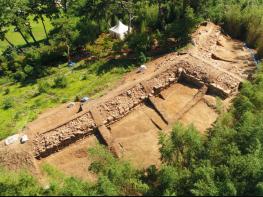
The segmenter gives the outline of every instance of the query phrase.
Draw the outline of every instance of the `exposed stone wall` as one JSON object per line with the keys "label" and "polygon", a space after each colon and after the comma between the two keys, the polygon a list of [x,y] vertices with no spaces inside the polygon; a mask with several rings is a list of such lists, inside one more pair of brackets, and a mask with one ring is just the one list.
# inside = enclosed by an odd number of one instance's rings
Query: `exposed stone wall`
{"label": "exposed stone wall", "polygon": [[146,82],[146,83],[148,87],[151,91],[151,95],[152,94],[156,95],[157,94],[162,90],[168,87],[172,84],[177,82],[180,76],[181,72],[178,68],[178,66],[176,65],[172,65],[172,66],[163,72],[157,75],[151,79],[147,81]]}
{"label": "exposed stone wall", "polygon": [[138,84],[133,87],[125,91],[119,95],[102,104],[97,107],[98,112],[99,111],[100,115],[103,119],[103,123],[106,124],[111,124],[116,121],[118,120],[130,112],[133,108],[139,104],[148,96],[146,92],[141,84]]}
{"label": "exposed stone wall", "polygon": [[223,46],[219,41],[219,37],[221,33],[220,27],[208,22],[202,24],[192,36],[192,43],[194,47],[189,48],[179,54],[173,53],[150,62],[157,68],[156,74],[152,73],[153,76],[148,75],[149,78],[139,82],[133,86],[125,89],[115,96],[105,98],[91,105],[87,104],[87,110],[76,115],[57,127],[35,136],[34,141],[34,152],[36,157],[44,157],[62,148],[75,141],[92,133],[98,129],[109,144],[110,138],[106,127],[121,119],[133,110],[137,106],[141,104],[147,99],[151,100],[163,90],[175,83],[182,80],[195,85],[200,88],[204,87],[208,88],[207,92],[223,97],[227,97],[238,90],[239,85],[242,80],[237,72],[233,72],[233,62],[225,61],[216,61],[214,53],[218,45]]}
{"label": "exposed stone wall", "polygon": [[[147,98],[158,94],[162,90],[177,82],[183,72],[183,77],[187,77],[189,82],[205,84],[217,94],[227,96],[238,87],[239,82],[226,73],[220,71],[210,67],[201,61],[198,65],[189,63],[187,60],[182,60],[176,63],[175,63],[162,72],[157,74],[150,79],[125,90],[115,97],[107,100],[95,107],[96,113],[99,117],[104,125],[110,125],[117,121],[129,113],[135,107],[141,103]],[[36,157],[43,157],[75,141],[81,137],[88,135],[92,132],[99,126],[94,119],[96,119],[92,113],[88,111],[87,113],[68,122],[58,127],[37,136],[34,141],[35,151]]]}
{"label": "exposed stone wall", "polygon": [[[193,61],[195,62],[194,64],[189,62],[190,61],[183,60],[178,63],[178,66],[182,68],[185,74],[189,76],[194,79],[206,84],[211,88],[214,89],[215,94],[227,96],[233,92],[235,92],[239,86],[240,80],[223,71],[220,70],[212,67],[201,61],[196,61],[198,60]],[[217,92],[218,89],[218,94]]]}
{"label": "exposed stone wall", "polygon": [[58,127],[44,133],[42,133],[36,136],[33,143],[34,143],[34,148],[35,156],[38,157],[46,155],[46,154],[54,152],[62,146],[63,146],[63,143],[70,143],[71,140],[77,139],[82,136],[85,136],[89,134],[96,128],[96,124],[91,115],[89,111],[87,113],[62,125]]}

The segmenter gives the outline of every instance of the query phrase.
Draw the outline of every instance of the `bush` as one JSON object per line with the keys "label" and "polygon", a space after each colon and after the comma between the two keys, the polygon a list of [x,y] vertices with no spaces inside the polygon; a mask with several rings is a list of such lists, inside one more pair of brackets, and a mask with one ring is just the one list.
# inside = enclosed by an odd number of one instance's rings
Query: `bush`
{"label": "bush", "polygon": [[262,43],[263,37],[263,22],[262,24],[263,18],[263,8],[262,4],[254,5],[244,4],[244,6],[241,2],[240,4],[231,5],[227,5],[226,7],[227,9],[226,14],[223,18],[224,26],[225,31],[229,34],[234,37],[242,40],[246,42],[249,47],[252,47],[258,49],[258,55],[261,59],[263,56],[263,41]]}
{"label": "bush", "polygon": [[38,81],[37,85],[38,89],[38,92],[41,93],[47,93],[49,88],[50,88],[50,84],[48,82],[44,81]]}
{"label": "bush", "polygon": [[9,88],[5,88],[3,91],[3,95],[6,95],[10,93],[10,89]]}
{"label": "bush", "polygon": [[133,50],[136,54],[140,54],[140,52],[142,52],[144,53],[151,49],[152,37],[147,33],[135,33],[137,34],[132,34],[128,39],[128,44],[129,48]]}
{"label": "bush", "polygon": [[1,184],[0,195],[3,196],[29,196],[34,195],[32,196],[37,196],[41,194],[41,188],[37,181],[34,177],[29,174],[25,172],[21,172],[17,173],[4,170],[0,169],[0,186]]}
{"label": "bush", "polygon": [[76,97],[75,95],[74,102],[80,102],[80,100],[81,100],[79,96],[77,95]]}
{"label": "bush", "polygon": [[34,71],[34,68],[32,66],[28,65],[27,64],[24,68],[24,72],[28,75],[33,75]]}
{"label": "bush", "polygon": [[20,71],[17,71],[17,72],[13,74],[13,79],[18,82],[21,82],[25,80],[27,76],[24,72]]}
{"label": "bush", "polygon": [[103,33],[96,39],[96,41],[92,44],[87,44],[85,48],[88,51],[93,55],[99,58],[108,56],[112,53],[113,49],[120,41],[117,40],[112,38],[110,35]]}
{"label": "bush", "polygon": [[143,52],[140,52],[139,59],[139,63],[142,64],[146,63],[147,62],[147,58]]}
{"label": "bush", "polygon": [[82,81],[87,80],[87,74],[82,74],[80,77],[81,82]]}
{"label": "bush", "polygon": [[13,107],[14,102],[12,98],[10,97],[6,97],[8,98],[4,98],[2,105],[2,107],[5,111],[6,110]]}
{"label": "bush", "polygon": [[66,87],[68,83],[66,77],[61,75],[60,75],[56,77],[55,78],[53,81],[54,83],[53,88],[65,88]]}
{"label": "bush", "polygon": [[194,13],[192,8],[188,7],[184,15],[183,19],[176,20],[172,23],[167,25],[166,32],[166,36],[171,37],[175,37],[179,39],[182,45],[187,44],[190,38],[190,34],[195,30],[196,26],[200,21],[201,23],[201,18],[200,18]]}

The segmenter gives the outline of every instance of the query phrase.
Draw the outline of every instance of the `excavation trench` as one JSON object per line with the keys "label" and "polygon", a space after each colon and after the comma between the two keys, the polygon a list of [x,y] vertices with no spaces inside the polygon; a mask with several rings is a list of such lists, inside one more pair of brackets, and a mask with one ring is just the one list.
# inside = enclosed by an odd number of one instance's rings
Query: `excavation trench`
{"label": "excavation trench", "polygon": [[[156,86],[150,87],[148,83],[141,83],[124,92],[127,96],[119,96],[120,99],[127,101],[127,99],[132,98],[133,106],[128,101],[129,109],[125,113],[125,104],[118,106],[114,103],[114,111],[117,107],[119,113],[118,115],[111,113],[112,116],[103,116],[101,112],[98,108],[92,108],[85,114],[74,119],[75,122],[69,122],[54,129],[43,133],[41,137],[45,137],[44,139],[49,142],[57,142],[57,144],[51,144],[48,148],[47,143],[44,144],[42,151],[38,151],[36,157],[38,159],[46,157],[62,149],[79,140],[99,132],[99,134],[102,138],[101,142],[105,142],[116,154],[117,156],[121,154],[117,150],[121,150],[120,147],[116,147],[115,141],[119,139],[120,136],[131,135],[138,132],[143,132],[154,131],[155,133],[159,130],[167,128],[184,117],[188,112],[190,110],[201,101],[208,90],[208,86],[193,77],[188,76],[185,72],[169,72],[169,69],[167,77],[164,73],[159,74],[163,77],[155,78],[160,79],[165,78],[166,80],[162,86]],[[80,129],[80,131],[76,130],[73,136],[71,130],[72,126]],[[64,135],[60,135],[63,127],[65,132],[70,132],[68,136]],[[218,96],[222,96],[222,90],[218,91],[214,91]],[[85,125],[89,129],[83,130]],[[90,121],[90,125],[86,123]],[[120,142],[119,145],[123,148]],[[212,124],[210,121],[208,125]],[[82,120],[84,116],[84,121]],[[82,122],[84,126],[81,125]]]}
{"label": "excavation trench", "polygon": [[[53,116],[51,112],[45,117],[35,122],[25,133],[29,135],[31,141],[24,147],[36,157],[39,162],[46,161],[76,174],[81,176],[86,165],[86,148],[98,143],[106,144],[116,156],[129,160],[138,167],[146,167],[153,164],[158,165],[160,161],[160,157],[158,141],[158,131],[169,132],[174,123],[178,121],[185,125],[192,124],[203,134],[217,120],[217,101],[216,97],[220,97],[222,101],[222,106],[229,106],[231,99],[236,95],[241,83],[256,69],[251,53],[242,43],[222,34],[220,27],[208,22],[200,26],[192,36],[194,46],[181,53],[171,53],[147,63],[147,70],[141,73],[135,72],[128,74],[126,81],[104,96],[86,104],[83,111],[79,113],[73,113],[78,108],[70,110],[65,107],[55,111]],[[16,145],[19,147],[24,145]]]}

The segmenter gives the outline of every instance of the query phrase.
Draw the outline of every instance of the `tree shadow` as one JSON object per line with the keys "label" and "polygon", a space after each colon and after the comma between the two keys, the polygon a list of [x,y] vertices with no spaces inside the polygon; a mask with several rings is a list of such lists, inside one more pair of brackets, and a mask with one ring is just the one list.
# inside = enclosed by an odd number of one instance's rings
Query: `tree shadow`
{"label": "tree shadow", "polygon": [[122,68],[127,69],[133,65],[135,65],[137,63],[137,59],[135,58],[126,58],[124,59],[111,59],[104,64],[101,65],[97,70],[97,75],[101,75],[102,74],[110,71],[115,68]]}

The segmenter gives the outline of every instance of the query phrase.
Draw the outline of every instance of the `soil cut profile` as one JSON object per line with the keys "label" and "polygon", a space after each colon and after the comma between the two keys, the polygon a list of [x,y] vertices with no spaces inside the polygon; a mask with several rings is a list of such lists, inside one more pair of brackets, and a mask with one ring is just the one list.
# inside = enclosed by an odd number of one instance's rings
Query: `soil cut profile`
{"label": "soil cut profile", "polygon": [[255,70],[256,66],[253,61],[252,55],[242,42],[234,40],[221,33],[221,28],[209,22],[202,24],[192,36],[192,46],[182,53],[171,53],[147,63],[147,70],[140,73],[134,71],[126,75],[123,79],[122,84],[107,93],[103,96],[84,105],[82,112],[77,113],[77,108],[68,109],[64,106],[49,112],[30,124],[24,132],[30,136],[30,141],[25,145],[14,145],[21,146],[33,155],[32,159],[37,161],[35,165],[40,165],[44,162],[54,165],[64,172],[78,177],[92,179],[92,175],[87,172],[88,165],[91,161],[86,154],[85,150],[97,143],[104,143],[119,158],[129,160],[137,167],[143,168],[153,164],[158,166],[160,162],[160,157],[158,141],[158,132],[168,132],[177,120],[185,124],[193,124],[203,135],[207,129],[211,127],[218,117],[217,108],[217,99],[220,98],[223,106],[227,107],[238,92],[239,85]]}

